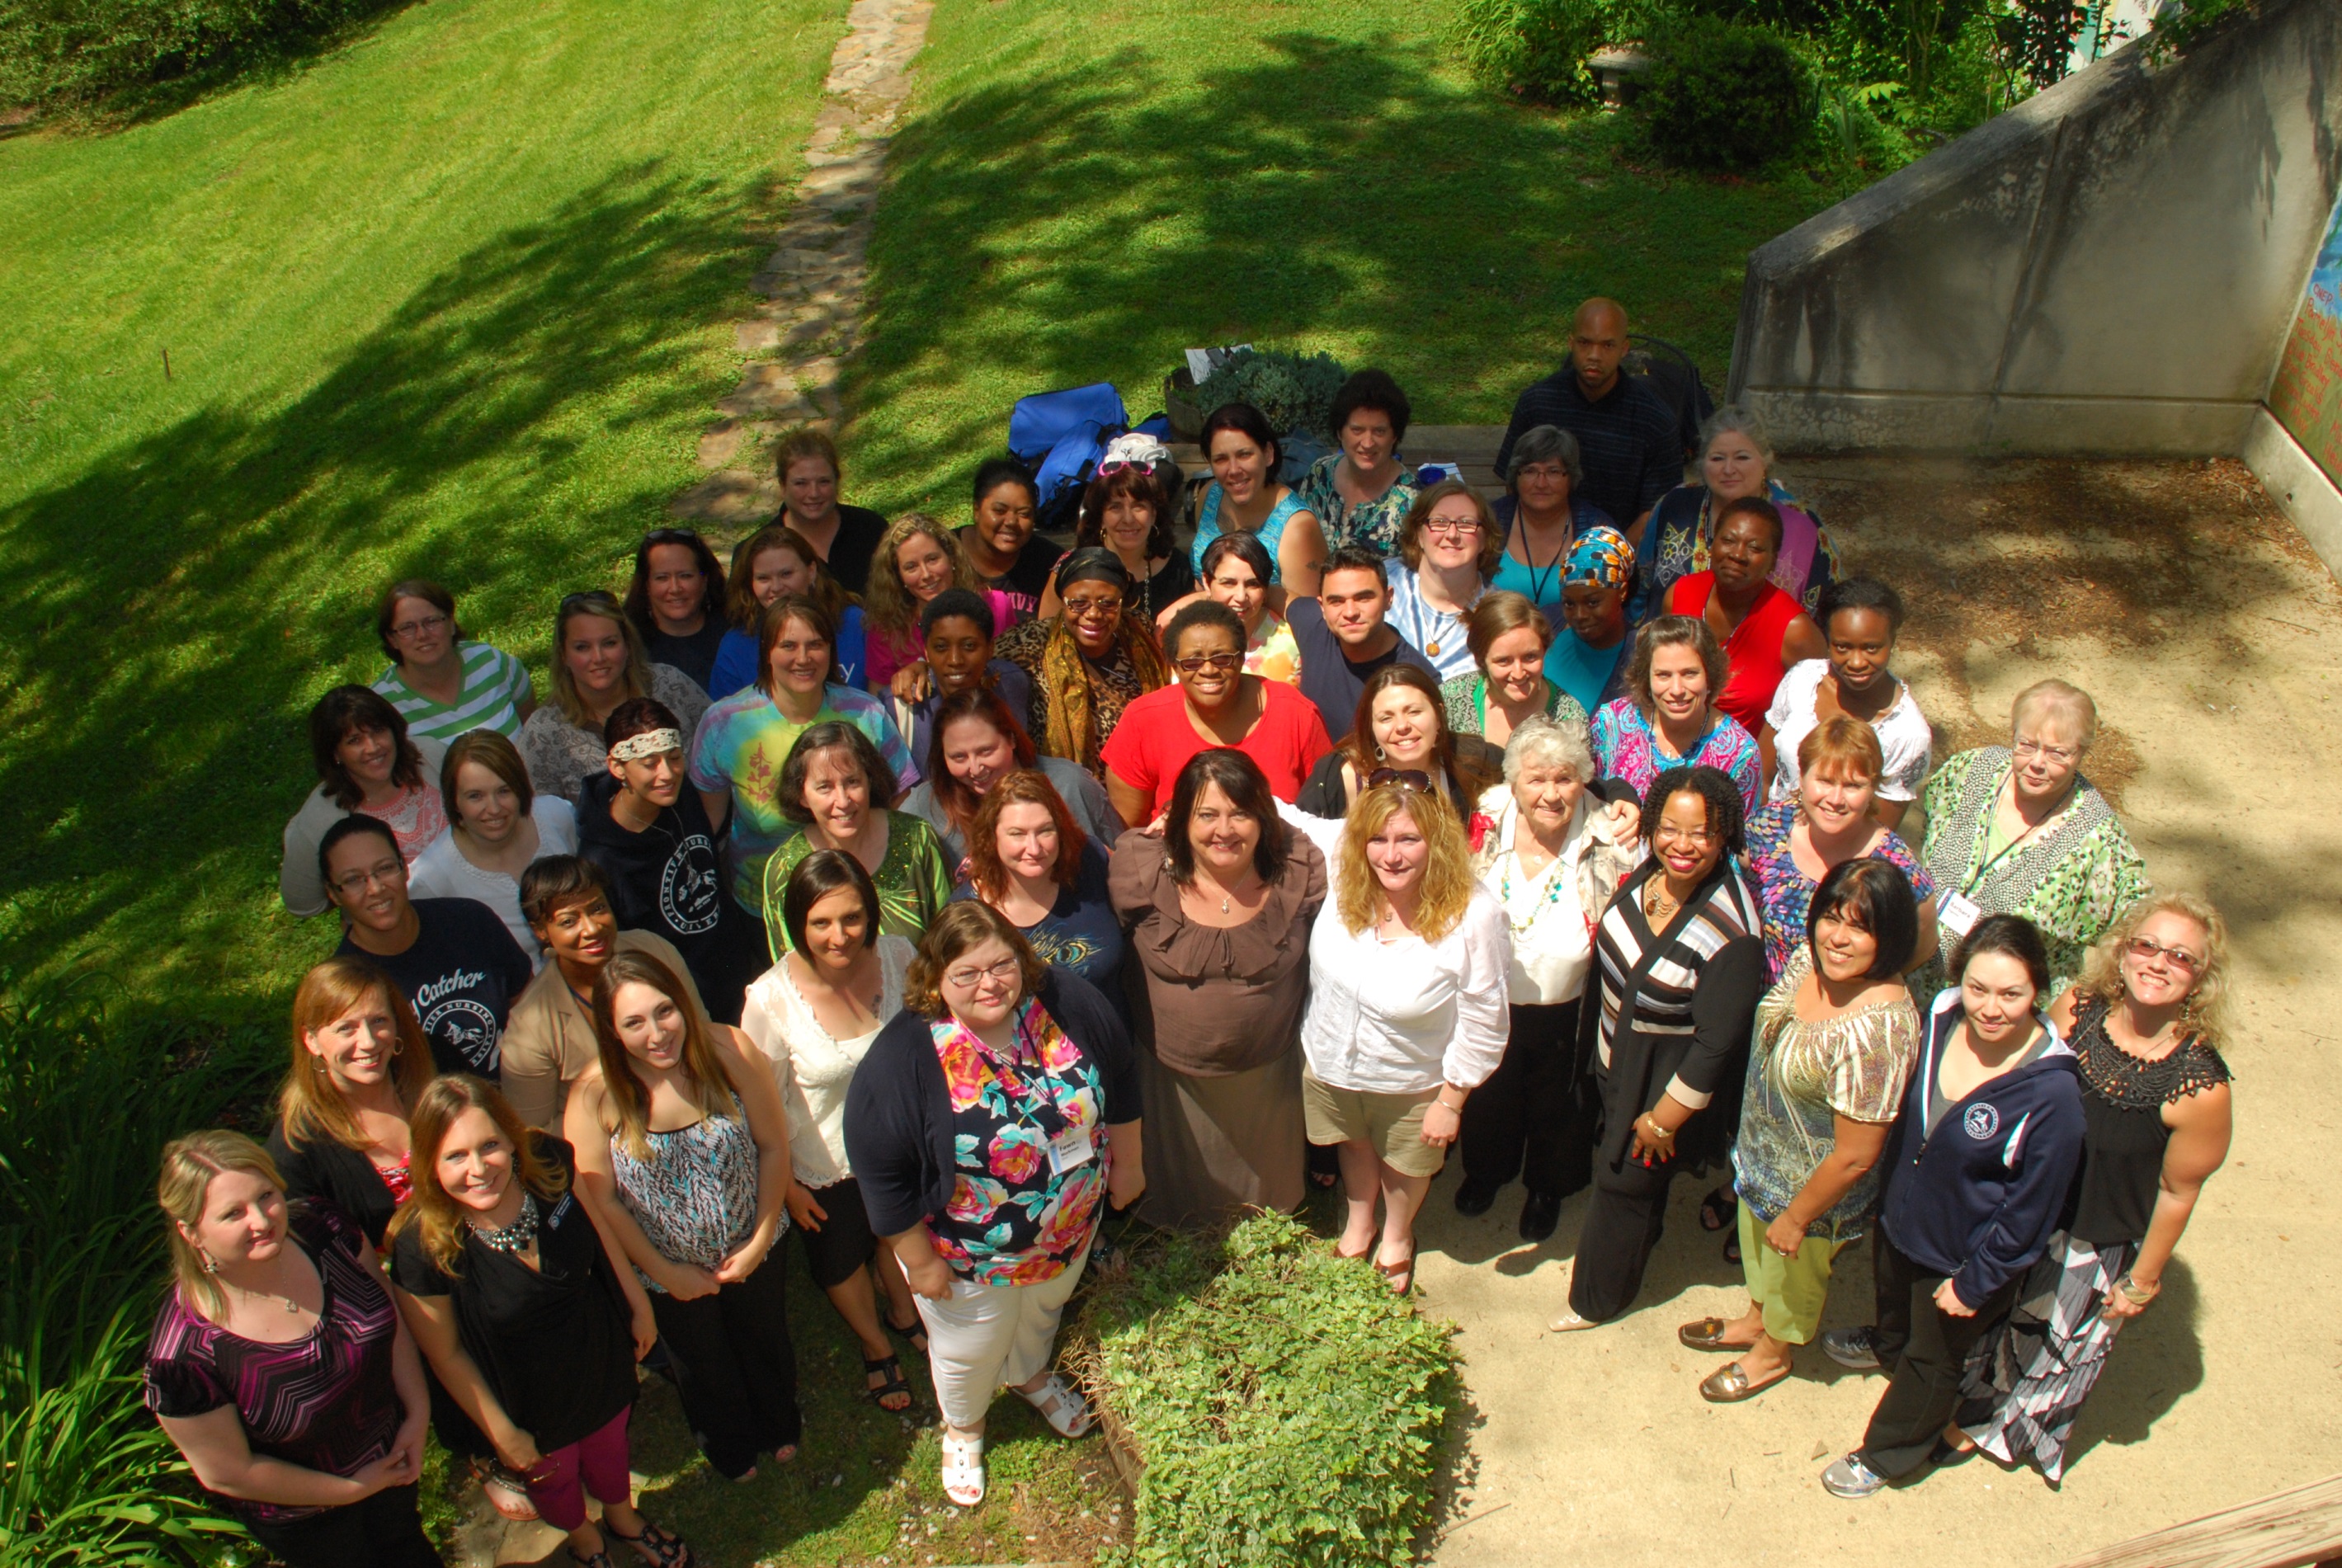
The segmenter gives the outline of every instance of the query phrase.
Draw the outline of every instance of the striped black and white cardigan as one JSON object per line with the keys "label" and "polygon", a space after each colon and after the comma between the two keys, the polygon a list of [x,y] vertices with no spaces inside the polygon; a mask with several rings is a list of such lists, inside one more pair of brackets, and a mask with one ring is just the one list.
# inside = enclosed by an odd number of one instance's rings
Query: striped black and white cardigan
{"label": "striped black and white cardigan", "polygon": [[1756,894],[1726,857],[1662,932],[1650,933],[1640,905],[1644,886],[1662,867],[1648,859],[1620,884],[1598,924],[1595,949],[1602,986],[1596,1073],[1606,1113],[1599,1154],[1616,1170],[1626,1158],[1634,1120],[1666,1094],[1695,1110],[1676,1138],[1678,1159],[1696,1167],[1723,1159],[1736,1124],[1752,1018],[1765,988],[1761,914]]}

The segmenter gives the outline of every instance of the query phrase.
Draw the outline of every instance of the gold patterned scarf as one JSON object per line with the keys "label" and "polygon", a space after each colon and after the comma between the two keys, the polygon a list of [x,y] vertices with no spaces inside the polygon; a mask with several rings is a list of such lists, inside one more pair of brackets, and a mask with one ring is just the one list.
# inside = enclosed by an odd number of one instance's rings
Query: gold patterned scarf
{"label": "gold patterned scarf", "polygon": [[1127,674],[1136,689],[1114,692],[1095,679],[1092,663],[1083,655],[1067,620],[1061,614],[1053,621],[1041,656],[1039,679],[1046,696],[1046,734],[1039,738],[1044,754],[1071,759],[1096,774],[1099,770],[1099,747],[1131,697],[1168,684],[1168,668],[1153,641],[1152,630],[1126,612],[1117,628],[1114,651],[1095,673]]}

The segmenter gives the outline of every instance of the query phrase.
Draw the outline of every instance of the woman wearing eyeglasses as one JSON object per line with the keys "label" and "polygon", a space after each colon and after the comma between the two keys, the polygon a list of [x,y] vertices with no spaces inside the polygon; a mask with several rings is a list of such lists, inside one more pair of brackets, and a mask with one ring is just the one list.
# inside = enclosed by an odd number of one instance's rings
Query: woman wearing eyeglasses
{"label": "woman wearing eyeglasses", "polygon": [[572,594],[562,600],[556,615],[550,702],[533,712],[517,741],[535,792],[575,803],[585,779],[605,772],[606,752],[602,726],[621,704],[642,696],[656,699],[676,714],[688,732],[710,707],[706,692],[689,674],[650,660],[639,633],[617,599],[604,591]]}
{"label": "woman wearing eyeglasses", "polygon": [[[1980,747],[1948,758],[1929,781],[1924,797],[1927,823],[1920,858],[1937,885],[1937,917],[1946,947],[1956,944],[1986,914],[2020,914],[2037,927],[2048,948],[2052,996],[2080,973],[2084,954],[2127,907],[2152,892],[2142,860],[2109,804],[2079,770],[2096,734],[2096,706],[2086,692],[2052,678],[2027,687],[2012,704],[2010,745]],[[1924,997],[1947,983],[1939,962],[1914,975],[1914,994]]]}
{"label": "woman wearing eyeglasses", "polygon": [[1376,672],[1366,682],[1352,726],[1315,765],[1294,804],[1302,811],[1322,818],[1342,819],[1362,794],[1376,784],[1401,778],[1419,788],[1440,787],[1460,820],[1468,822],[1481,794],[1502,775],[1502,753],[1477,735],[1457,734],[1448,724],[1441,690],[1431,676],[1413,665],[1392,664]]}
{"label": "woman wearing eyeglasses", "polygon": [[2227,973],[2226,924],[2213,905],[2189,894],[2167,894],[2137,904],[2091,951],[2081,980],[2050,1007],[2047,1018],[2077,1055],[2085,1126],[2082,1162],[2057,1231],[2017,1293],[2018,1303],[1968,1359],[1962,1433],[1946,1434],[1956,1449],[1972,1441],[2005,1464],[2030,1459],[2052,1483],[2062,1476],[2073,1422],[2102,1372],[2117,1332],[2155,1303],[2168,1263],[2207,1182],[2226,1160],[2232,1133],[2229,1074],[2218,1052]]}
{"label": "woman wearing eyeglasses", "polygon": [[1216,745],[1243,750],[1260,766],[1277,799],[1292,801],[1331,744],[1315,705],[1294,686],[1244,673],[1244,624],[1227,606],[1206,599],[1181,608],[1166,629],[1165,644],[1181,683],[1134,701],[1102,753],[1107,788],[1117,813],[1133,826],[1148,822],[1168,804],[1181,770],[1196,753]]}
{"label": "woman wearing eyeglasses", "polygon": [[1059,1318],[1082,1273],[1106,1203],[1126,1209],[1146,1189],[1138,1085],[1127,1035],[1105,997],[1076,975],[1040,963],[1016,929],[989,905],[968,900],[948,907],[924,937],[905,981],[903,1009],[880,1030],[847,1088],[844,1140],[871,1224],[884,1237],[908,1278],[929,1337],[928,1360],[943,1419],[941,1483],[951,1503],[967,1508],[984,1497],[983,1443],[986,1412],[998,1387],[1008,1383],[1063,1436],[1081,1436],[1095,1419],[1080,1396],[1049,1368]]}
{"label": "woman wearing eyeglasses", "polygon": [[1495,502],[1492,510],[1506,541],[1493,579],[1495,585],[1527,596],[1538,609],[1556,614],[1562,604],[1566,564],[1575,538],[1596,527],[1616,527],[1610,514],[1576,493],[1584,481],[1584,467],[1577,438],[1559,426],[1546,424],[1526,430],[1513,445],[1506,475],[1506,494]]}
{"label": "woman wearing eyeglasses", "polygon": [[1133,613],[1134,585],[1129,571],[1110,549],[1093,546],[1074,551],[1057,566],[1056,582],[1062,610],[1052,617],[1024,622],[1001,635],[995,654],[1026,673],[1031,688],[1026,729],[1041,754],[1073,761],[1104,784],[1103,749],[1135,701],[1165,686],[1170,677],[1151,626]]}
{"label": "woman wearing eyeglasses", "polygon": [[435,582],[408,578],[392,584],[377,604],[377,639],[392,664],[372,684],[405,718],[411,736],[445,741],[477,728],[490,728],[509,738],[516,735],[536,704],[529,676],[518,660],[484,642],[465,639],[457,620],[455,596]]}
{"label": "woman wearing eyeglasses", "polygon": [[1475,666],[1466,618],[1488,589],[1504,550],[1504,535],[1478,489],[1460,480],[1446,480],[1416,493],[1400,532],[1397,558],[1386,564],[1392,596],[1386,620],[1407,644],[1421,650],[1446,681],[1473,673]]}

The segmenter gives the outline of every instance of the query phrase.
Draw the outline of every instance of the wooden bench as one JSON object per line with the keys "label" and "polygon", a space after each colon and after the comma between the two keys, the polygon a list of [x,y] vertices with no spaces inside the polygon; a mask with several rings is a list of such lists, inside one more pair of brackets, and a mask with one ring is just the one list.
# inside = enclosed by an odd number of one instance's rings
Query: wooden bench
{"label": "wooden bench", "polygon": [[2342,1474],[2124,1542],[2061,1564],[2059,1568],[2293,1568],[2342,1563]]}

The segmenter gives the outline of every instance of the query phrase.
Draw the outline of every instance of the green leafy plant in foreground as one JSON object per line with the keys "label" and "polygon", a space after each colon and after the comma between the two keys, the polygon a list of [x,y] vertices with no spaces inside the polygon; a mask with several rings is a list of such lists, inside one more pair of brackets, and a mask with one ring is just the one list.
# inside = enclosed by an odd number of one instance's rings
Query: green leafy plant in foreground
{"label": "green leafy plant in foreground", "polygon": [[1331,404],[1348,373],[1341,363],[1325,353],[1305,355],[1272,350],[1243,352],[1231,357],[1197,385],[1192,399],[1206,413],[1231,402],[1246,402],[1259,409],[1277,434],[1300,431],[1329,437]]}
{"label": "green leafy plant in foreground", "polygon": [[1262,1213],[1219,1238],[1166,1233],[1100,1278],[1087,1296],[1077,1332],[1076,1363],[1112,1440],[1142,1469],[1127,1563],[1190,1568],[1212,1565],[1353,1564],[1406,1563],[1429,1513],[1438,1443],[1454,1390],[1454,1358],[1446,1327],[1424,1321],[1362,1263],[1340,1259],[1296,1220]]}

